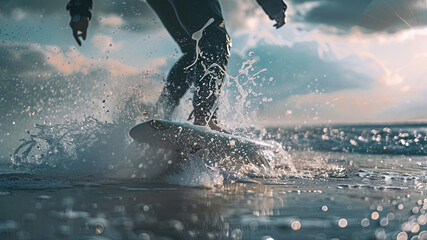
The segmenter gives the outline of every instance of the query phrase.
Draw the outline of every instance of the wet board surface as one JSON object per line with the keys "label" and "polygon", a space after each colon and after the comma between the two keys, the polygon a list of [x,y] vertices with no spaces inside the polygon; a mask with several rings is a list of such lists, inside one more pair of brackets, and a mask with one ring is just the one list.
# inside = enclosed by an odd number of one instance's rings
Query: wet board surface
{"label": "wet board surface", "polygon": [[146,143],[154,147],[172,149],[185,155],[189,154],[193,154],[201,150],[206,150],[210,154],[226,158],[230,158],[241,163],[252,163],[252,164],[268,166],[268,161],[262,151],[271,151],[275,147],[267,143],[229,134],[212,131],[206,127],[163,120],[151,120],[137,125],[130,130],[130,136],[136,141],[140,143]]}

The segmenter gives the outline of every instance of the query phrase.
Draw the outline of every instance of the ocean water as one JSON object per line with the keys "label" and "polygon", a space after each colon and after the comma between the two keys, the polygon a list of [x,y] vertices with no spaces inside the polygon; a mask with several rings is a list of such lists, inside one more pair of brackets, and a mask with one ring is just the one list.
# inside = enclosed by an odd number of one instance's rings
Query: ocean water
{"label": "ocean water", "polygon": [[167,149],[155,149],[133,143],[127,134],[128,126],[97,121],[94,117],[83,121],[54,125],[39,125],[37,132],[28,135],[12,156],[11,163],[1,167],[0,178],[0,239],[265,239],[427,239],[427,152],[427,124],[404,124],[300,126],[247,131],[243,134],[252,138],[274,143],[282,149],[268,155],[272,165],[268,170],[253,165],[230,170],[228,159],[212,159],[206,149],[187,157],[182,164],[174,164],[175,154]]}

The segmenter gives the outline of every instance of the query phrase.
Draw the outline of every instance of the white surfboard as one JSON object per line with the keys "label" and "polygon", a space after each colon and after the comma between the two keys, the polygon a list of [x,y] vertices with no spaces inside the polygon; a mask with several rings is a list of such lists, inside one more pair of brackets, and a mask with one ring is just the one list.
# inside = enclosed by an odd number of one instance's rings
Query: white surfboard
{"label": "white surfboard", "polygon": [[270,151],[274,149],[272,145],[262,142],[242,137],[210,130],[206,127],[163,120],[151,120],[137,125],[130,130],[130,135],[136,142],[149,144],[150,146],[167,149],[172,149],[183,155],[193,154],[201,150],[207,150],[210,154],[224,158],[230,159],[233,166],[249,163],[262,167],[270,167],[267,157],[262,154],[265,151]]}

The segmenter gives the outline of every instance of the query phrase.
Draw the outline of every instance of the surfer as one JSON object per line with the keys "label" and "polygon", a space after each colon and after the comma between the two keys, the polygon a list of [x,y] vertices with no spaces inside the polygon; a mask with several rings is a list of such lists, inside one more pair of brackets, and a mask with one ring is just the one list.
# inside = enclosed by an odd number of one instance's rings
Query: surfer
{"label": "surfer", "polygon": [[[174,65],[167,76],[166,83],[156,105],[163,113],[163,118],[170,119],[173,112],[178,105],[180,100],[193,84],[194,88],[193,101],[193,109],[189,119],[194,118],[194,125],[207,125],[214,131],[227,132],[218,125],[216,115],[217,101],[223,81],[230,53],[231,40],[226,30],[219,0],[146,0],[158,16],[169,33],[179,46],[182,53],[181,57]],[[87,34],[87,29],[91,18],[92,0],[70,0],[67,6],[71,16],[70,24],[75,39],[81,47],[80,37],[85,41]],[[274,27],[279,28],[285,24],[285,13],[288,6],[281,0],[257,0],[270,19],[275,21]]]}

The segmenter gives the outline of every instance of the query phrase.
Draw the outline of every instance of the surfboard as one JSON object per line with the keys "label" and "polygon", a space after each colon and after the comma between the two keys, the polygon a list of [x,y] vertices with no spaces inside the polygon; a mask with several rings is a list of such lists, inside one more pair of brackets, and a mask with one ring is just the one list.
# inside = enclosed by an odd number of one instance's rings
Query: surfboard
{"label": "surfboard", "polygon": [[230,159],[230,165],[236,166],[246,163],[264,167],[270,167],[268,157],[264,156],[264,151],[271,151],[274,146],[264,142],[220,132],[210,130],[209,128],[202,126],[197,126],[186,123],[181,123],[164,120],[152,120],[138,124],[133,127],[128,134],[138,143],[144,143],[157,148],[172,149],[178,152],[182,155],[194,154],[202,150],[206,151],[210,154],[216,156]]}

